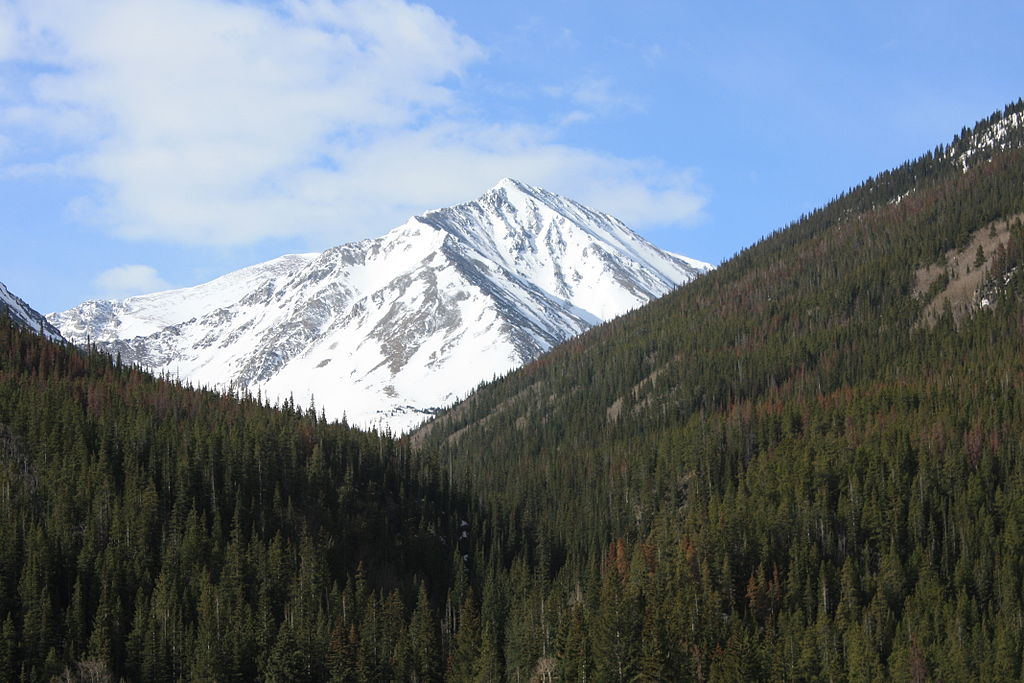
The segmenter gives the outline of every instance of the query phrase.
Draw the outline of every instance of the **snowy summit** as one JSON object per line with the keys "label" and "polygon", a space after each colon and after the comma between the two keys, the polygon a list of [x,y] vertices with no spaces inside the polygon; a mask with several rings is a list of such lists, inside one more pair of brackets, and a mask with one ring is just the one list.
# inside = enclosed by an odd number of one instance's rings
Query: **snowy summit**
{"label": "snowy summit", "polygon": [[113,301],[90,301],[48,318],[66,337],[81,342],[87,338],[123,359],[200,384],[257,392],[274,401],[290,397],[303,408],[312,401],[329,416],[364,426],[386,426],[399,433],[413,427],[437,409],[460,398],[482,381],[512,370],[578,333],[660,296],[712,267],[708,264],[660,250],[610,216],[561,196],[506,178],[476,200],[415,217],[381,237],[335,247],[318,254],[289,255],[228,274],[203,285]]}

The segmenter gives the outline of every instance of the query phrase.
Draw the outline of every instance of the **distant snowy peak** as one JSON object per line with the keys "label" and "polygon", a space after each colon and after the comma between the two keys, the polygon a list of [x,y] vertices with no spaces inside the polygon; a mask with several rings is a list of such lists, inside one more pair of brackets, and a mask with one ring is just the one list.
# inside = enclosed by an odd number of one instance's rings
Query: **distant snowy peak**
{"label": "distant snowy peak", "polygon": [[615,218],[574,201],[510,178],[506,178],[475,201],[429,212],[410,221],[426,224],[452,235],[468,249],[602,321],[634,308],[711,269],[712,265],[663,251],[646,241]]}
{"label": "distant snowy peak", "polygon": [[124,360],[200,384],[259,392],[272,400],[292,397],[301,406],[313,400],[331,417],[346,415],[353,424],[387,426],[397,432],[413,427],[434,411],[461,398],[481,382],[505,373],[591,327],[665,294],[711,267],[658,249],[612,217],[555,194],[507,178],[474,201],[416,216],[380,237],[338,246],[317,254],[290,255],[234,272],[200,286],[115,301],[91,301],[49,318],[69,337],[91,340]]}
{"label": "distant snowy peak", "polygon": [[58,329],[48,322],[44,316],[36,311],[23,300],[13,293],[0,281],[0,315],[5,315],[17,324],[36,333],[40,333],[44,336],[55,341],[65,341]]}

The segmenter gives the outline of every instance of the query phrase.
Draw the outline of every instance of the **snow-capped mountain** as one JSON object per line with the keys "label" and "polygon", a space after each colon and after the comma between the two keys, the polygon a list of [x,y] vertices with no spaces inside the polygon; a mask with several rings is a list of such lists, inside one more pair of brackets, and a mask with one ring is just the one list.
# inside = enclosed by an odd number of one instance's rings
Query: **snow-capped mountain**
{"label": "snow-capped mountain", "polygon": [[708,264],[659,250],[612,217],[541,189],[506,178],[476,201],[419,215],[381,237],[339,246],[317,254],[290,255],[237,271],[200,286],[111,301],[91,301],[48,318],[70,339],[89,339],[126,360],[200,384],[248,390],[274,401],[290,397],[302,408],[312,399],[328,414],[360,425],[381,424],[399,432],[417,425],[435,409],[457,400],[482,381],[507,372],[595,324],[655,299],[712,267]]}
{"label": "snow-capped mountain", "polygon": [[0,315],[6,315],[15,323],[55,341],[64,341],[58,329],[53,326],[44,316],[36,311],[23,300],[12,293],[4,284],[0,281]]}

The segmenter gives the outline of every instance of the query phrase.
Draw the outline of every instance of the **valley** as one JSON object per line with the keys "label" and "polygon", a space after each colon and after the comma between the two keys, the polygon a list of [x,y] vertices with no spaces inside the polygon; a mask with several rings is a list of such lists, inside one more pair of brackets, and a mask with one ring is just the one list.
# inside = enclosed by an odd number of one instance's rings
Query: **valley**
{"label": "valley", "polygon": [[[713,268],[657,250],[609,216],[515,181],[505,181],[475,202],[424,214],[380,238],[265,263],[194,289],[87,305],[51,318],[69,340],[53,339],[29,304],[5,292],[0,332],[0,680],[494,681],[1015,680],[1023,675],[1024,551],[1024,278],[1024,101],[1016,101],[930,152],[870,178]],[[375,396],[398,398],[402,371],[448,360],[457,372],[495,347],[515,362],[407,435],[327,417],[321,401],[279,400],[262,389],[282,367],[337,372],[371,338]],[[248,336],[269,342],[219,363],[239,374],[239,392],[170,369],[186,361],[205,369],[199,351],[233,348]],[[343,350],[336,322],[360,322],[360,342]]]}

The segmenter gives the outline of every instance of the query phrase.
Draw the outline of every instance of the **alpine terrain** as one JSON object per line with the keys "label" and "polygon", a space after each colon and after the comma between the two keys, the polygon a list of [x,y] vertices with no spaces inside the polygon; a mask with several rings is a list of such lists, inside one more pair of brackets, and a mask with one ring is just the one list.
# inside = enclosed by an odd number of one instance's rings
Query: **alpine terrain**
{"label": "alpine terrain", "polygon": [[[1018,101],[915,160],[875,176],[743,251],[689,285],[583,333],[473,393],[413,433],[399,436],[322,419],[319,409],[170,383],[89,347],[54,343],[0,317],[0,681],[554,681],[1012,681],[1024,678],[1024,137],[1024,101]],[[215,351],[235,333],[244,349],[276,330],[281,368],[308,357],[350,369],[331,321],[351,321],[388,367],[404,340],[369,335],[394,319],[414,338],[438,345],[458,315],[466,337],[488,330],[472,316],[518,316],[531,325],[502,343],[541,346],[548,332],[590,314],[573,272],[611,293],[628,291],[585,270],[582,242],[620,268],[645,247],[612,222],[542,192],[504,184],[478,202],[418,218],[380,240],[264,264],[173,299],[164,295],[108,305],[106,326],[133,334],[169,316],[194,358],[205,330]],[[427,367],[416,354],[445,351],[435,345],[410,353],[402,367]],[[564,249],[561,274],[547,260]],[[169,352],[175,329],[163,326]]]}
{"label": "alpine terrain", "polygon": [[4,283],[0,282],[0,317],[5,316],[9,318],[16,324],[41,334],[54,341],[62,341],[63,339],[60,333],[43,315],[39,313],[23,300],[11,292]]}
{"label": "alpine terrain", "polygon": [[334,247],[318,254],[289,255],[228,274],[201,286],[115,300],[90,301],[48,318],[68,338],[80,343],[88,340],[123,360],[200,384],[257,393],[272,401],[289,399],[304,406],[313,402],[329,416],[404,431],[486,380],[517,367],[582,331],[659,297],[711,268],[709,264],[661,251],[610,216],[544,190],[506,178],[475,201],[417,216],[382,237]]}

